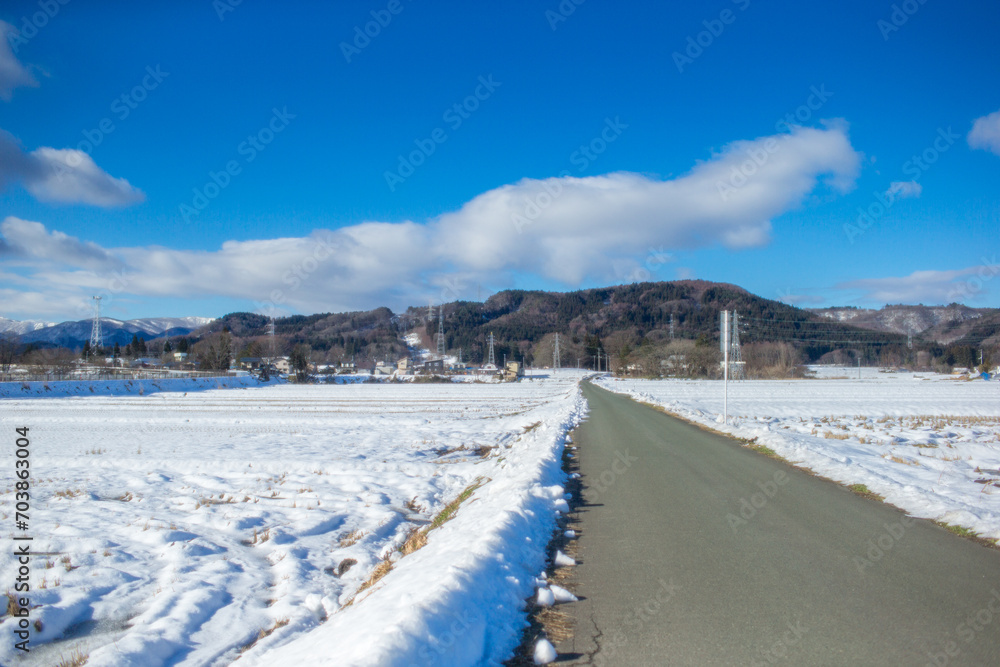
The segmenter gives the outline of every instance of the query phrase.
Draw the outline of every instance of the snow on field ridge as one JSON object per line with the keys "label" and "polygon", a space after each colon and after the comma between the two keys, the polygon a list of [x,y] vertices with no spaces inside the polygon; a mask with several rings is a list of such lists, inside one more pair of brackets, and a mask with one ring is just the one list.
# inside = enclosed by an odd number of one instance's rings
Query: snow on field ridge
{"label": "snow on field ridge", "polygon": [[861,484],[910,514],[968,528],[985,537],[1000,538],[1000,382],[958,381],[942,376],[906,373],[870,373],[864,380],[852,379],[852,369],[826,371],[838,379],[730,382],[729,388],[729,425],[720,424],[723,405],[721,381],[599,379],[599,386],[660,406],[680,417],[766,446],[788,460],[843,484]]}
{"label": "snow on field ridge", "polygon": [[[524,600],[532,594],[558,508],[564,506],[560,461],[565,434],[586,410],[576,374],[512,384],[437,384],[274,385],[248,389],[2,400],[0,432],[28,425],[31,439],[31,531],[38,556],[32,559],[31,619],[41,621],[23,665],[53,665],[77,650],[88,657],[88,666],[240,665],[497,665],[516,647],[525,619]],[[484,481],[451,519],[429,533],[425,547],[401,558],[399,549],[413,529],[424,527],[467,487]],[[13,464],[0,467],[0,515],[13,516]],[[384,557],[395,561],[388,575],[356,597],[358,590]],[[10,549],[0,552],[0,578],[13,582],[18,564]],[[0,665],[15,664],[12,642],[0,644]]]}
{"label": "snow on field ridge", "polygon": [[565,398],[523,416],[523,431],[481,473],[491,478],[463,504],[454,519],[430,533],[427,546],[398,561],[393,568],[375,587],[359,596],[359,601],[332,617],[326,624],[296,641],[248,660],[246,665],[413,666],[438,665],[500,665],[520,643],[524,600],[532,594],[536,575],[544,569],[546,547],[554,529],[556,508],[565,506],[561,459],[566,433],[583,418],[587,407],[576,383],[567,389]]}

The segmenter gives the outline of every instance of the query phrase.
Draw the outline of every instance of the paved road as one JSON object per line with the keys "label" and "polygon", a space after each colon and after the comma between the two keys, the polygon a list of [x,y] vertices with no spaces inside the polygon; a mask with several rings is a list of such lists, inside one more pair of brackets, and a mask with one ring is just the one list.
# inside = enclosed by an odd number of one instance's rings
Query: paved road
{"label": "paved road", "polygon": [[576,636],[557,647],[567,664],[645,665],[1000,665],[1000,552],[954,536],[929,522],[910,519],[891,507],[865,499],[633,401],[585,383],[592,414],[576,433],[584,485],[576,582],[583,600],[563,607],[577,618]]}

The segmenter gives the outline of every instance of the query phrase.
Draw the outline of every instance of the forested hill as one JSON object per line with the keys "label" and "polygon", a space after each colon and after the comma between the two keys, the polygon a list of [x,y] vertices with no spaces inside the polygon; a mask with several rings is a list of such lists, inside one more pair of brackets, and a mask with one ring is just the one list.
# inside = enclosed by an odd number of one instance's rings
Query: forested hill
{"label": "forested hill", "polygon": [[[643,283],[562,293],[514,290],[501,291],[482,303],[462,301],[444,304],[446,346],[449,354],[457,354],[461,348],[463,361],[478,363],[485,359],[488,334],[495,333],[498,362],[505,355],[539,365],[551,363],[552,338],[558,331],[563,365],[587,364],[599,348],[625,359],[631,351],[659,349],[671,342],[671,319],[674,341],[698,341],[703,346],[718,346],[720,310],[739,312],[742,343],[769,341],[793,344],[805,361],[813,361],[835,350],[850,350],[874,361],[891,353],[904,358],[908,353],[906,335],[853,326],[776,301],[760,298],[735,285],[695,280],[669,282]],[[316,354],[330,361],[354,358],[359,362],[398,357],[407,352],[400,338],[405,332],[418,331],[430,349],[437,329],[437,315],[429,319],[427,307],[411,307],[398,315],[386,308],[362,312],[297,316],[276,319],[276,336],[284,347],[307,342]],[[236,312],[214,322],[202,335],[227,327],[240,339],[259,339],[266,335],[267,323],[263,316]],[[926,349],[934,356],[944,352],[917,338],[914,349]]]}

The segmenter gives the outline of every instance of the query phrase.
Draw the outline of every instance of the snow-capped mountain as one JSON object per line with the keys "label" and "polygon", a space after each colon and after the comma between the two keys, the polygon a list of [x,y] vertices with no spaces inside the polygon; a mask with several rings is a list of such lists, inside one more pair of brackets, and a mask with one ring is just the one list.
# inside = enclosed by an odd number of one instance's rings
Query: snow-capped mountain
{"label": "snow-capped mountain", "polygon": [[[127,344],[135,334],[141,336],[146,340],[167,336],[185,335],[212,322],[215,318],[195,317],[161,318],[143,318],[124,321],[101,317],[103,339],[106,345]],[[0,327],[9,322],[14,324],[7,329],[20,333],[22,342],[37,342],[73,348],[81,346],[90,339],[92,327],[91,319],[53,324],[39,323],[43,326],[31,327],[23,327],[25,332],[18,331],[18,325],[24,325],[28,323],[10,320],[0,321]]]}
{"label": "snow-capped mountain", "polygon": [[878,310],[857,308],[840,308],[808,309],[813,313],[839,322],[873,330],[915,335],[944,344],[948,344],[969,333],[974,326],[996,317],[996,309],[972,308],[957,303],[946,306],[900,305],[888,305]]}
{"label": "snow-capped mountain", "polygon": [[43,328],[54,326],[56,323],[31,320],[19,321],[0,317],[0,333],[9,332],[16,334],[21,335]]}

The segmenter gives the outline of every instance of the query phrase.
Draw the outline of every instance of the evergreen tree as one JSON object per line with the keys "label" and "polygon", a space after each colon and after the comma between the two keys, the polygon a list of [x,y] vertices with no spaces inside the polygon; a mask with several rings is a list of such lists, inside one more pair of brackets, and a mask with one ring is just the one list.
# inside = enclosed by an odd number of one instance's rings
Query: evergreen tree
{"label": "evergreen tree", "polygon": [[164,344],[163,350],[164,354],[172,352],[173,349],[169,340],[166,340]]}
{"label": "evergreen tree", "polygon": [[292,367],[296,372],[297,380],[302,381],[308,377],[310,347],[308,345],[298,344],[292,351],[289,361]]}
{"label": "evergreen tree", "polygon": [[82,352],[81,358],[88,360],[92,352],[90,341],[85,341]]}

